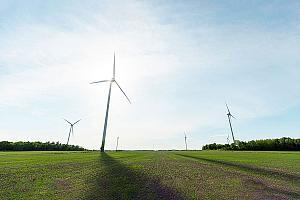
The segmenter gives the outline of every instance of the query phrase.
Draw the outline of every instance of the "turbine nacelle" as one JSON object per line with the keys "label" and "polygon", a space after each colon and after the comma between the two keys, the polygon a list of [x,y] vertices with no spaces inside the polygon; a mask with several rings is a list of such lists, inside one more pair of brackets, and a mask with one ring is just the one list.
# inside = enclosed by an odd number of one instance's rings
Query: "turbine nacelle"
{"label": "turbine nacelle", "polygon": [[229,117],[233,117],[232,118],[236,119],[231,113],[227,113],[228,118]]}
{"label": "turbine nacelle", "polygon": [[227,115],[228,117],[232,117],[232,118],[236,119],[231,113],[227,104],[226,102],[226,107],[228,112]]}
{"label": "turbine nacelle", "polygon": [[103,80],[89,83],[92,84],[105,82],[116,83],[116,84],[127,99],[130,104],[131,104],[131,101],[130,100],[123,90],[117,82],[115,78],[115,52],[114,55],[113,72],[113,78],[110,79],[112,80]]}

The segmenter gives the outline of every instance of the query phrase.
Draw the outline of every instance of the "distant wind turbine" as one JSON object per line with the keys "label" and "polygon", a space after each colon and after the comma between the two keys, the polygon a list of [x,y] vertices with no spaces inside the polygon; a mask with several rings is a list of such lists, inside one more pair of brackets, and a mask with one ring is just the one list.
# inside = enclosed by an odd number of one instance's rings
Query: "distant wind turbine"
{"label": "distant wind turbine", "polygon": [[107,127],[108,117],[110,102],[111,92],[112,84],[114,83],[118,86],[121,91],[125,96],[129,102],[131,104],[130,100],[123,90],[122,89],[115,79],[115,52],[114,54],[113,71],[113,76],[110,80],[106,80],[98,81],[90,83],[91,84],[106,82],[108,82],[110,83],[108,96],[106,112],[104,126],[102,140],[101,148],[101,152],[104,152],[105,142],[106,137],[106,133]]}
{"label": "distant wind turbine", "polygon": [[229,134],[228,133],[227,139],[227,143],[230,144]]}
{"label": "distant wind turbine", "polygon": [[235,119],[236,119],[231,113],[228,107],[227,102],[226,105],[228,111],[227,115],[230,127],[230,128],[232,135],[233,142],[235,145],[235,140],[232,126],[231,121],[231,117]]}
{"label": "distant wind turbine", "polygon": [[187,137],[185,132],[184,131],[185,138],[184,136],[185,142],[185,146],[187,151]]}
{"label": "distant wind turbine", "polygon": [[116,152],[118,149],[119,137],[118,135],[117,139],[116,148]]}
{"label": "distant wind turbine", "polygon": [[67,145],[68,145],[71,133],[72,131],[72,136],[74,136],[74,133],[73,126],[79,122],[80,120],[81,122],[81,119],[77,121],[74,123],[69,122],[68,120],[64,119],[66,122],[70,124],[70,128],[68,136]]}

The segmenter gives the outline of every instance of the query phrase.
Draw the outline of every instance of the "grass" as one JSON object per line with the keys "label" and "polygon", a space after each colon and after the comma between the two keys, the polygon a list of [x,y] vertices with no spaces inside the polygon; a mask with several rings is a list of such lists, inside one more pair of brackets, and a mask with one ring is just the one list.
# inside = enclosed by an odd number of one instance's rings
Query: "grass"
{"label": "grass", "polygon": [[141,152],[133,151],[129,152],[123,151],[121,152],[110,152],[101,154],[97,152],[0,152],[0,199],[86,199],[208,199],[300,199],[300,152],[245,152],[207,151]]}

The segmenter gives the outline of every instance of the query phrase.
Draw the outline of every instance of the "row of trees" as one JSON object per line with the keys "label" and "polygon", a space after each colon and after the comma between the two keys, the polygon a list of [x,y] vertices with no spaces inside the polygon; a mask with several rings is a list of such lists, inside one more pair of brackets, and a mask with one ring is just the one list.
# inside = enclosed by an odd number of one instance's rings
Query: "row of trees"
{"label": "row of trees", "polygon": [[218,144],[214,143],[212,144],[208,144],[202,147],[203,150],[241,150],[272,151],[299,151],[300,149],[300,139],[295,139],[284,137],[283,138],[277,139],[275,139],[253,140],[248,142],[238,141],[237,140],[235,144]]}
{"label": "row of trees", "polygon": [[70,145],[62,144],[58,142],[44,142],[46,143],[38,142],[25,142],[19,141],[21,142],[15,142],[1,141],[0,144],[0,151],[81,151],[85,150],[85,149],[76,145]]}

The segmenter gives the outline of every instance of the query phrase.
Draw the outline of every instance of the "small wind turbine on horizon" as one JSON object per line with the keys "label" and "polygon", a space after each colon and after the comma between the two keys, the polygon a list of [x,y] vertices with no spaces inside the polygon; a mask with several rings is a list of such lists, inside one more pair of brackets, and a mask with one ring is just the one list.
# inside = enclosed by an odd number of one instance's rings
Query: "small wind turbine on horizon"
{"label": "small wind turbine on horizon", "polygon": [[91,84],[106,82],[108,82],[110,83],[108,96],[106,112],[104,126],[102,140],[101,148],[101,152],[104,152],[105,142],[106,136],[106,132],[107,128],[108,118],[110,102],[111,92],[112,84],[114,83],[118,86],[121,91],[125,96],[130,104],[131,104],[131,102],[127,95],[125,93],[117,82],[115,78],[115,52],[114,54],[113,71],[113,77],[109,80],[103,80],[90,83]]}
{"label": "small wind turbine on horizon", "polygon": [[117,138],[116,149],[117,152],[118,150],[119,139],[119,135]]}
{"label": "small wind turbine on horizon", "polygon": [[235,145],[235,140],[232,126],[231,119],[232,118],[236,119],[231,113],[228,107],[227,103],[226,102],[227,111],[228,111],[227,115],[229,123],[232,136],[233,142]]}
{"label": "small wind turbine on horizon", "polygon": [[185,138],[185,142],[186,152],[187,150],[187,139],[186,132],[184,132],[184,137],[185,135],[184,140]]}
{"label": "small wind turbine on horizon", "polygon": [[71,133],[72,131],[72,136],[74,136],[74,131],[73,126],[79,122],[80,120],[81,122],[81,119],[77,121],[74,123],[69,122],[68,120],[64,119],[66,122],[70,124],[70,128],[68,136],[67,145],[68,145]]}
{"label": "small wind turbine on horizon", "polygon": [[230,144],[229,134],[228,133],[227,139],[227,143]]}

